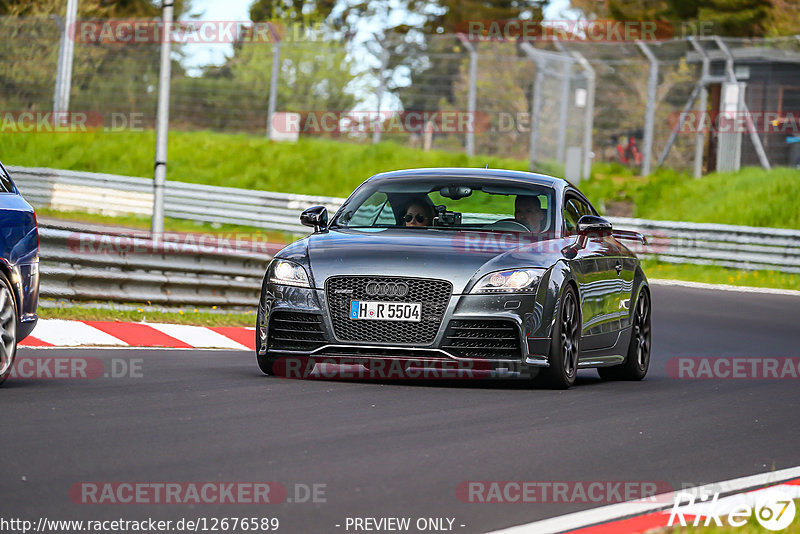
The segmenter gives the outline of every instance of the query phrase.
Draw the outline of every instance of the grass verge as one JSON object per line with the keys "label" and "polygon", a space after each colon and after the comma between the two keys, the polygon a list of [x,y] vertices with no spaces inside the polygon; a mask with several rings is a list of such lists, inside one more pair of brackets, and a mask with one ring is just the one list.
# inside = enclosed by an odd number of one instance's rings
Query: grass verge
{"label": "grass verge", "polygon": [[600,211],[606,212],[613,203],[628,204],[633,216],[649,219],[800,229],[800,170],[788,168],[776,168],[769,171],[751,167],[735,172],[709,174],[700,179],[694,179],[687,174],[661,168],[649,177],[636,176],[631,169],[617,164],[598,164],[593,167],[593,177],[579,185],[581,189]]}
{"label": "grass verge", "polygon": [[144,306],[133,309],[120,309],[101,307],[75,306],[51,307],[40,306],[38,310],[39,317],[43,319],[57,319],[99,321],[141,322],[156,323],[166,323],[205,326],[245,326],[252,327],[255,323],[255,311],[249,312],[227,312],[190,309],[175,311],[169,311],[157,310]]}
{"label": "grass verge", "polygon": [[738,286],[796,290],[800,290],[800,275],[767,270],[753,271],[732,269],[724,267],[709,265],[677,264],[659,262],[646,259],[641,262],[646,275],[649,279],[666,279],[715,284],[722,284]]}
{"label": "grass verge", "polygon": [[[422,150],[387,141],[375,145],[314,138],[302,138],[296,143],[276,143],[259,136],[201,131],[171,131],[169,142],[169,180],[252,189],[317,195],[346,196],[366,178],[378,172],[417,167],[485,167],[528,170],[528,161],[484,156],[467,157],[464,153]],[[637,217],[654,219],[720,223],[800,229],[800,169],[778,168],[768,171],[758,168],[746,168],[734,173],[712,173],[697,181],[687,174],[661,168],[649,177],[638,177],[632,169],[618,164],[598,163],[592,167],[592,178],[581,183],[580,188],[602,212],[613,212],[615,204],[621,205]],[[97,132],[76,135],[9,133],[3,135],[3,162],[10,165],[37,166],[147,177],[152,176],[154,133],[150,131]],[[537,170],[554,175],[562,175],[562,166],[547,161]]]}
{"label": "grass verge", "polygon": [[[259,136],[201,131],[185,132],[172,130],[169,137],[169,162],[168,179],[195,183],[271,191],[333,196],[346,196],[368,177],[379,172],[416,167],[482,167],[528,169],[527,161],[482,156],[468,157],[462,153],[420,150],[387,141],[376,144],[363,144],[322,139],[302,138],[296,143],[278,143]],[[153,131],[98,132],[75,135],[10,133],[3,135],[3,163],[8,165],[35,166],[146,177],[151,177],[155,136]],[[542,172],[557,172],[560,166],[543,165]]]}

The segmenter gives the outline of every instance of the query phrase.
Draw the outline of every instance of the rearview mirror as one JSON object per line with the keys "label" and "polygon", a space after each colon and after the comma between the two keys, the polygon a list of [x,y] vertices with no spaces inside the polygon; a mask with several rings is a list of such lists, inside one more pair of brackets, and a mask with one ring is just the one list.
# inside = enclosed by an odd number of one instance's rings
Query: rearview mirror
{"label": "rearview mirror", "polygon": [[300,216],[300,220],[301,224],[314,228],[315,232],[323,231],[327,228],[328,216],[327,208],[324,206],[313,206],[303,211]]}
{"label": "rearview mirror", "polygon": [[598,235],[609,235],[612,231],[612,224],[607,220],[601,217],[593,215],[583,215],[578,221],[576,230],[579,235],[597,234]]}
{"label": "rearview mirror", "polygon": [[447,198],[454,200],[458,200],[470,196],[472,193],[472,188],[466,186],[452,185],[447,186],[443,187],[439,191],[442,197]]}

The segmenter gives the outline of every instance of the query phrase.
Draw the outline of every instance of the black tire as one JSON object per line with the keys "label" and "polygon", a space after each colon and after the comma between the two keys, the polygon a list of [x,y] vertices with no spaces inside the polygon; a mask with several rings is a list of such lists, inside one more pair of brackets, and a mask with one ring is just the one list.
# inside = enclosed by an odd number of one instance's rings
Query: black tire
{"label": "black tire", "polygon": [[554,325],[548,361],[550,366],[542,369],[534,381],[538,384],[555,389],[567,389],[574,384],[577,374],[577,367],[580,351],[581,329],[581,315],[576,292],[572,286],[568,286],[563,292],[558,306],[558,319]]}
{"label": "black tire", "polygon": [[255,337],[255,349],[258,366],[263,373],[267,375],[273,375],[273,368],[276,358],[268,356],[266,352],[267,332],[266,311],[259,302],[257,314]]}
{"label": "black tire", "polygon": [[18,318],[17,309],[11,286],[3,275],[0,275],[0,384],[6,381],[12,370],[17,349],[17,316]]}
{"label": "black tire", "polygon": [[625,362],[619,365],[608,367],[601,367],[597,369],[601,378],[605,380],[614,380],[637,381],[644,378],[649,368],[651,341],[651,312],[650,297],[646,288],[642,288],[636,301],[632,326],[631,338]]}

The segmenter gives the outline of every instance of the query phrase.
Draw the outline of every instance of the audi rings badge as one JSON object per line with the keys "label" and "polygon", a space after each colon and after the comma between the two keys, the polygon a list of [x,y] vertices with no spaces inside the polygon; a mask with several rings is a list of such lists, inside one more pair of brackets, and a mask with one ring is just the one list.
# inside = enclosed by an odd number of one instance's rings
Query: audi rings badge
{"label": "audi rings badge", "polygon": [[387,282],[371,280],[366,283],[365,291],[368,296],[375,297],[405,297],[409,292],[409,286],[404,282]]}

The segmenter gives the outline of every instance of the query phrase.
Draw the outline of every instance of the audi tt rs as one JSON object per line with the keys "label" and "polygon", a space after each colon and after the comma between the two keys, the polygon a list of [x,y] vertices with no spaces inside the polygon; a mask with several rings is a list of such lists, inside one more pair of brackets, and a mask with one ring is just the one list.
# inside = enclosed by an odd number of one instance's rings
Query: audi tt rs
{"label": "audi tt rs", "polygon": [[368,368],[388,363],[405,369],[432,368],[448,363],[528,377],[554,388],[567,388],[574,384],[578,369],[596,368],[603,379],[640,380],[647,374],[650,358],[651,299],[647,280],[635,253],[624,242],[646,242],[640,234],[616,229],[598,213],[582,193],[564,180],[535,173],[488,169],[441,168],[397,171],[374,175],[355,190],[330,219],[324,206],[305,209],[299,220],[315,231],[281,250],[266,268],[257,314],[256,349],[258,366],[265,374],[276,374],[276,364],[287,359],[353,363]]}

